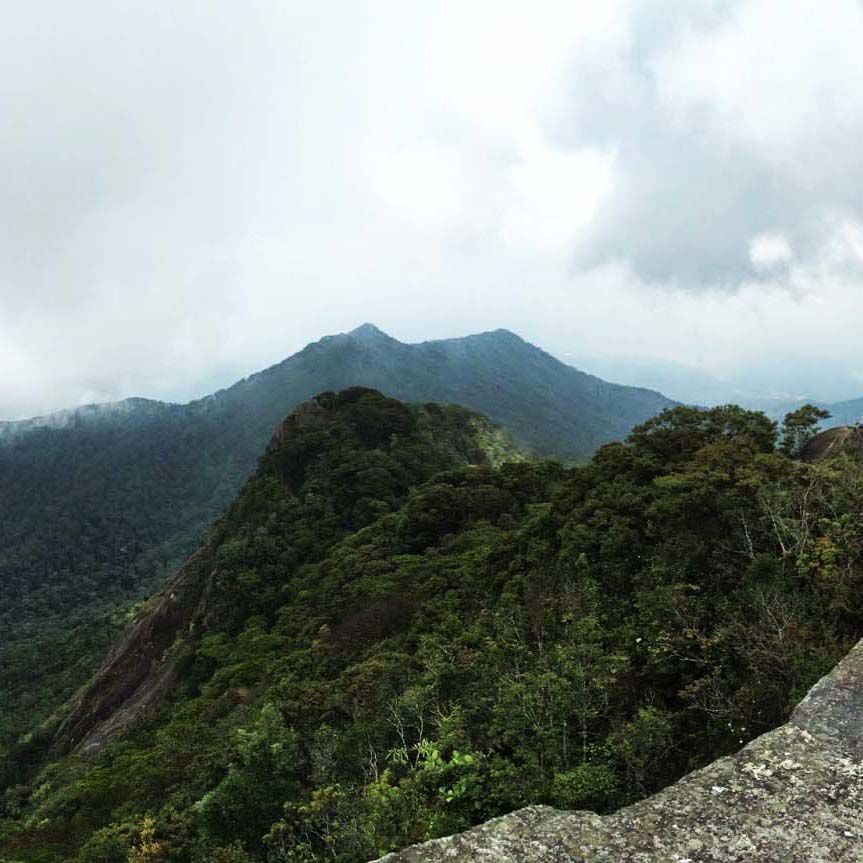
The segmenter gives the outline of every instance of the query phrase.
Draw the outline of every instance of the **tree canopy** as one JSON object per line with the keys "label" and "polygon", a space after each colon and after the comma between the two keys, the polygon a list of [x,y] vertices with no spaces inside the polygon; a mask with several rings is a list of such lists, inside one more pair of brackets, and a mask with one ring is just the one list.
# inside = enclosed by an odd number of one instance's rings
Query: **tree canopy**
{"label": "tree canopy", "polygon": [[670,410],[636,428],[627,441],[603,447],[585,467],[482,458],[484,430],[457,409],[410,409],[368,393],[326,397],[327,420],[288,428],[211,536],[213,583],[194,625],[181,634],[183,662],[173,692],[147,721],[111,740],[94,761],[69,754],[32,773],[23,768],[37,762],[23,740],[7,772],[0,852],[14,859],[120,863],[136,853],[154,861],[365,861],[394,848],[458,830],[532,802],[607,811],[634,801],[783,722],[791,708],[863,632],[863,469],[848,456],[813,466],[796,461],[777,448],[775,426],[762,415],[736,408]]}

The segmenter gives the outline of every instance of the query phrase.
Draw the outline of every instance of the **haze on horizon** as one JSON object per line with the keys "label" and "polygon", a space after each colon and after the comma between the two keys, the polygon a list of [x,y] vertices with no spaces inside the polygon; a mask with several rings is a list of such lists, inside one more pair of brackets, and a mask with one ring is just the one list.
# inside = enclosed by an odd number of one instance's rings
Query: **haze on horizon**
{"label": "haze on horizon", "polygon": [[538,0],[532,4],[478,0],[407,4],[386,0],[346,2],[81,0],[73,5],[36,0],[8,6],[0,38],[0,99],[5,121],[0,143],[0,368],[0,419],[133,395],[185,401],[286,357],[310,341],[369,320],[406,342],[506,327],[576,365],[686,367],[757,390],[833,400],[863,395],[863,166],[858,153],[863,134],[863,3],[839,0],[814,11],[804,0]]}

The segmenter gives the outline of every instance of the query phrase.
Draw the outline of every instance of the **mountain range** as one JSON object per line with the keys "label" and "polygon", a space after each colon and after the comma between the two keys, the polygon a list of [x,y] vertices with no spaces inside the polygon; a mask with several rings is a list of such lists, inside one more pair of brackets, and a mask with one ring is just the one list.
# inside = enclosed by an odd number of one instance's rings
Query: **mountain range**
{"label": "mountain range", "polygon": [[[83,407],[35,419],[0,424],[0,580],[5,595],[0,609],[0,701],[7,706],[0,718],[0,750],[40,716],[45,716],[85,679],[123,621],[130,603],[152,593],[193,548],[251,473],[274,428],[294,407],[318,393],[362,384],[403,400],[457,403],[482,412],[505,428],[520,447],[533,454],[583,462],[603,443],[624,437],[633,426],[673,404],[657,392],[612,384],[574,369],[504,329],[467,337],[409,345],[397,341],[368,323],[348,333],[325,337],[278,364],[203,399],[181,405],[136,398],[114,404]],[[34,654],[44,657],[37,665],[20,659]],[[33,673],[40,676],[40,686],[33,686]]]}
{"label": "mountain range", "polygon": [[368,323],[347,333],[324,337],[284,361],[205,398],[180,406],[137,397],[106,405],[89,405],[27,420],[0,423],[0,439],[14,439],[38,429],[70,430],[105,423],[128,426],[183,415],[192,418],[243,411],[245,426],[270,428],[290,409],[320,391],[356,385],[370,386],[402,399],[460,403],[481,411],[508,429],[520,445],[539,455],[550,455],[584,461],[599,445],[626,435],[630,428],[673,402],[653,390],[610,383],[565,364],[505,329],[465,337],[410,344],[400,342]]}
{"label": "mountain range", "polygon": [[[863,475],[856,443],[804,463],[777,449],[777,428],[764,414],[732,406],[703,410],[678,405],[650,419],[579,467],[525,458],[500,426],[465,407],[403,403],[366,387],[317,394],[274,427],[254,472],[199,546],[164,586],[133,611],[123,632],[98,656],[98,671],[43,723],[36,712],[19,717],[25,730],[0,761],[0,859],[35,863],[363,863],[388,851],[458,831],[532,803],[608,813],[639,800],[782,723],[804,691],[861,637],[863,528],[855,517]],[[36,640],[4,662],[39,692],[45,663],[58,661]],[[92,648],[78,639],[65,664],[88,663]],[[781,755],[770,761],[800,784],[800,766]]]}
{"label": "mountain range", "polygon": [[823,424],[826,426],[834,426],[857,425],[863,422],[863,398],[859,398],[835,403],[819,405],[829,411],[831,415],[830,419]]}

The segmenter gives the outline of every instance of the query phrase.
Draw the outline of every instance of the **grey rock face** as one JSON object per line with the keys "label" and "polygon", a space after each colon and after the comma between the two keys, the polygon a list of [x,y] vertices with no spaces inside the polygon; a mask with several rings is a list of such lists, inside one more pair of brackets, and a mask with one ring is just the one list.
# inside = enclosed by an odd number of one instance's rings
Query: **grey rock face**
{"label": "grey rock face", "polygon": [[382,858],[387,863],[593,863],[849,863],[863,861],[863,641],[831,673],[816,684],[785,725],[756,739],[735,755],[721,759],[650,798],[604,818],[588,812],[560,812],[547,807],[529,807],[480,826],[461,835],[434,841]]}

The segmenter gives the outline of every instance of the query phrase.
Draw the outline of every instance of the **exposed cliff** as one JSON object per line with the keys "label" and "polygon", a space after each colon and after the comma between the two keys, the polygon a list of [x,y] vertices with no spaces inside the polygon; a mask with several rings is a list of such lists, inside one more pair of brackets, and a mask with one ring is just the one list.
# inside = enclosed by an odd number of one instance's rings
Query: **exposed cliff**
{"label": "exposed cliff", "polygon": [[650,798],[603,818],[588,812],[562,812],[546,807],[529,807],[459,835],[417,846],[381,859],[387,863],[456,863],[473,860],[488,863],[608,863],[625,860],[634,863],[805,863],[838,863],[863,860],[863,641],[831,673],[816,684],[785,725],[758,738],[735,755],[721,759]]}
{"label": "exposed cliff", "polygon": [[801,457],[804,461],[813,462],[836,456],[843,453],[858,457],[863,456],[863,426],[841,426],[828,429],[818,434],[809,441],[801,452]]}
{"label": "exposed cliff", "polygon": [[190,652],[182,638],[193,634],[196,622],[204,614],[207,586],[212,582],[212,549],[207,546],[191,558],[163,592],[154,599],[147,610],[127,629],[89,683],[63,716],[54,738],[54,748],[59,754],[75,749],[85,755],[96,753],[108,738],[126,729],[159,706],[175,684],[184,658]]}

